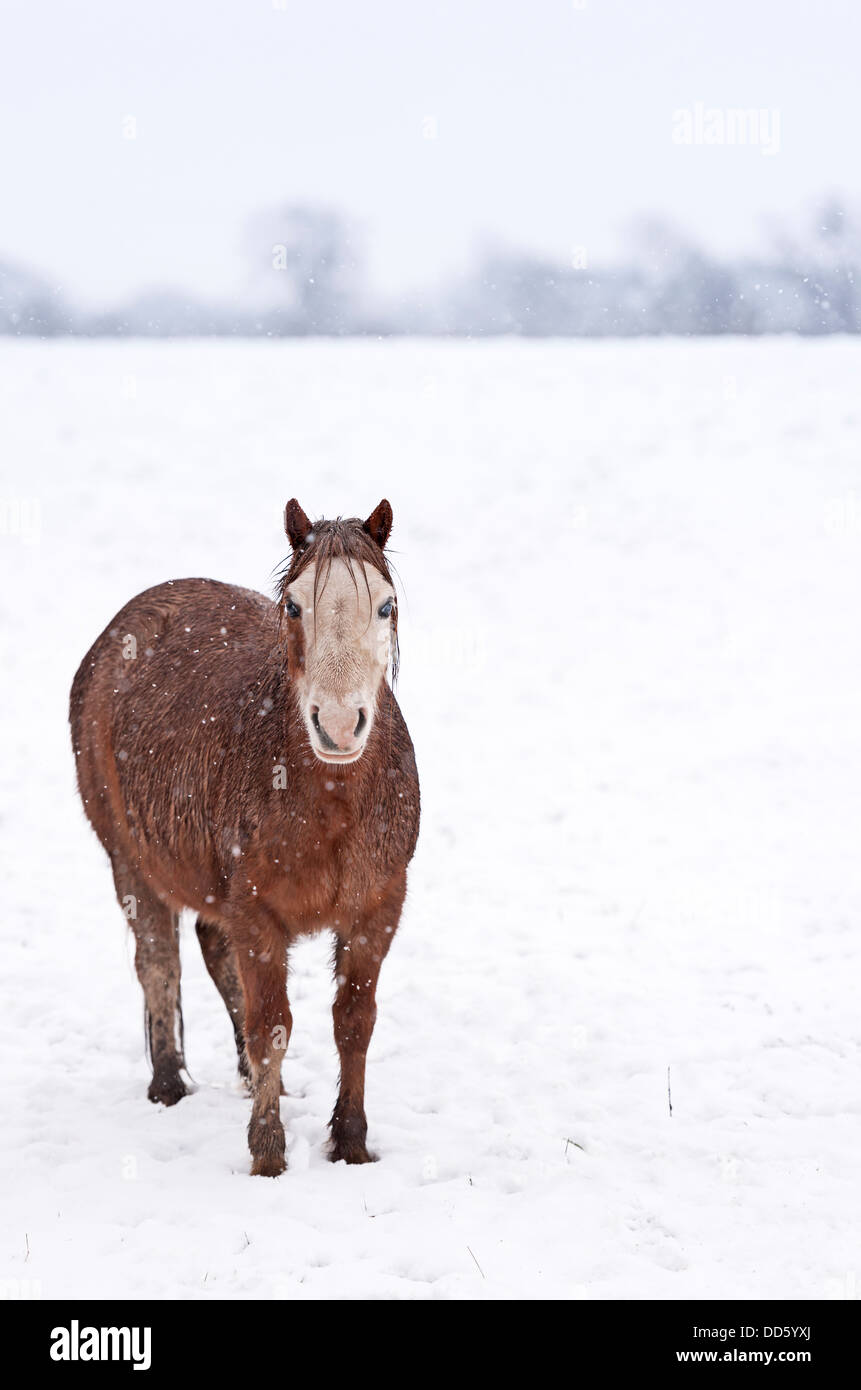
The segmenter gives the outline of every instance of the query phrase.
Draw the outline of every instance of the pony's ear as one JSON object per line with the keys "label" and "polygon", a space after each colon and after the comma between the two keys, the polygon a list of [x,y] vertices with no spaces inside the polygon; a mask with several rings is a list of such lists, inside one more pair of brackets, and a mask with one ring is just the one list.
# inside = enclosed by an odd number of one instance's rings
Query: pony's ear
{"label": "pony's ear", "polygon": [[378,505],[363,524],[363,528],[377,544],[381,550],[385,547],[392,528],[393,516],[391,505],[386,499],[382,499]]}
{"label": "pony's ear", "polygon": [[286,504],[284,518],[285,530],[294,551],[304,548],[308,535],[313,529],[312,524],[297,500],[293,498]]}

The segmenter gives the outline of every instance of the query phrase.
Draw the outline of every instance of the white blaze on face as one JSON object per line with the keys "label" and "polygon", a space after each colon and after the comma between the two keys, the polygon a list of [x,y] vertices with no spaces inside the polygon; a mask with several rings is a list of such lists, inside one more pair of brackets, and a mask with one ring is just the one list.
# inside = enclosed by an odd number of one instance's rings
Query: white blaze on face
{"label": "white blaze on face", "polygon": [[287,597],[301,609],[301,617],[288,620],[302,623],[305,649],[305,670],[297,679],[298,694],[311,745],[317,757],[326,762],[353,762],[360,757],[374,721],[378,692],[387,669],[391,648],[392,618],[380,615],[380,609],[395,598],[394,587],[374,567],[335,559],[327,573],[325,565],[314,604],[315,565],[311,565],[290,585]]}

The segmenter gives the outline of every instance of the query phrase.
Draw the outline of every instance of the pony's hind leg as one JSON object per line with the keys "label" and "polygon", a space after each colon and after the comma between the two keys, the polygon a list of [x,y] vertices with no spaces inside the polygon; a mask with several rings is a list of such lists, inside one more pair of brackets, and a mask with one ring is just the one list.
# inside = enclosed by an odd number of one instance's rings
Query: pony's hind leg
{"label": "pony's hind leg", "polygon": [[227,936],[221,928],[198,917],[196,924],[196,931],[205,965],[225,1004],[232,1024],[237,1052],[239,1074],[247,1089],[251,1090],[251,1070],[245,1048],[245,1006],[235,953]]}
{"label": "pony's hind leg", "polygon": [[146,1040],[153,1073],[148,1092],[150,1101],[173,1105],[189,1092],[180,1071],[185,1067],[180,987],[179,920],[177,914],[157,897],[141,877],[127,865],[114,860],[113,869],[118,900],[134,932],[136,944],[135,964],[145,1001]]}

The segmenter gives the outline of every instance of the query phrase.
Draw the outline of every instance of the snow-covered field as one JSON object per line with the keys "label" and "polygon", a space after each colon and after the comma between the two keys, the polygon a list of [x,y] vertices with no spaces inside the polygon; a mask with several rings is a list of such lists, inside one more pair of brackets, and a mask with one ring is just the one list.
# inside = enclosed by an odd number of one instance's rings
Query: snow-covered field
{"label": "snow-covered field", "polygon": [[[508,1298],[853,1297],[861,1293],[861,1147],[859,597],[861,570],[861,345],[847,340],[657,343],[0,343],[0,405],[3,717],[0,1290],[54,1297],[504,1299]],[[203,574],[265,589],[286,549],[280,511],[294,492],[311,514],[368,512],[384,494],[394,503],[396,560],[403,580],[401,701],[416,744],[424,796],[423,827],[401,930],[383,971],[368,1083],[369,1138],[381,1161],[362,1169],[327,1164],[322,1149],[336,1081],[327,939],[301,944],[292,961],[294,1032],[285,1069],[289,1170],[279,1181],[251,1179],[229,1024],[186,923],[183,941],[186,1048],[198,1091],[171,1111],[147,1104],[141,997],[107,864],[76,799],[65,712],[72,672],[92,640],[128,596],[163,578]]]}

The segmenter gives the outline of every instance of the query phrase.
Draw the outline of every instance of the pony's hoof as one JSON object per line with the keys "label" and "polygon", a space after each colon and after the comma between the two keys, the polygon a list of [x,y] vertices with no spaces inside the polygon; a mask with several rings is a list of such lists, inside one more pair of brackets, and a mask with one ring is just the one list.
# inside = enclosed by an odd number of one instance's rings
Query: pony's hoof
{"label": "pony's hoof", "polygon": [[252,1160],[251,1175],[268,1177],[272,1178],[280,1176],[286,1169],[286,1161],[283,1154],[273,1153],[256,1156]]}
{"label": "pony's hoof", "polygon": [[329,1160],[334,1163],[342,1161],[352,1165],[372,1163],[377,1161],[377,1155],[370,1152],[362,1142],[346,1140],[342,1141],[332,1140],[329,1151]]}
{"label": "pony's hoof", "polygon": [[253,1117],[249,1125],[248,1139],[252,1160],[251,1174],[256,1176],[277,1177],[286,1170],[286,1139],[283,1127],[275,1115],[270,1114],[268,1118]]}
{"label": "pony's hoof", "polygon": [[150,1101],[154,1103],[160,1103],[166,1106],[172,1106],[190,1093],[181,1076],[177,1072],[160,1076],[154,1076],[149,1086],[147,1094]]}

